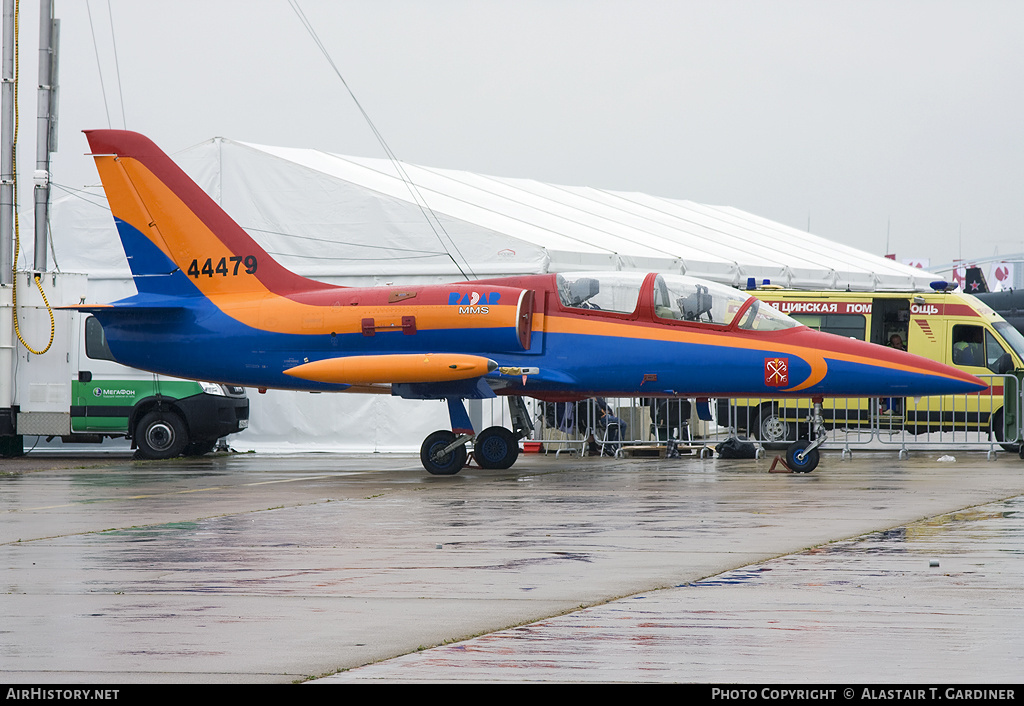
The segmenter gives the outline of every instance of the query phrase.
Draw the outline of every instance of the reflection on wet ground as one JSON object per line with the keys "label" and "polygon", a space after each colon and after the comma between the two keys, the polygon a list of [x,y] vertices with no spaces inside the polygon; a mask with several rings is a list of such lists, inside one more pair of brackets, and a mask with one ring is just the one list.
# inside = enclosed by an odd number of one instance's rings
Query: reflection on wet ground
{"label": "reflection on wet ground", "polygon": [[810,475],[769,475],[770,459],[743,461],[524,458],[507,472],[466,469],[455,477],[428,477],[414,457],[305,455],[245,456],[154,463],[117,460],[103,466],[0,475],[0,673],[10,682],[287,682],[355,667],[335,680],[783,681],[804,680],[997,680],[1019,677],[1019,665],[1003,669],[1021,650],[1024,621],[1015,602],[1020,583],[1020,500],[1024,478],[1016,455],[989,461],[979,453],[953,464],[864,453],[848,462],[831,455]]}
{"label": "reflection on wet ground", "polygon": [[1019,590],[1024,574],[1024,496],[818,547],[655,592],[646,593],[508,630],[362,667],[320,680],[324,682],[492,680],[583,682],[691,681],[733,683],[818,682],[1019,683],[1024,651],[1024,615]]}

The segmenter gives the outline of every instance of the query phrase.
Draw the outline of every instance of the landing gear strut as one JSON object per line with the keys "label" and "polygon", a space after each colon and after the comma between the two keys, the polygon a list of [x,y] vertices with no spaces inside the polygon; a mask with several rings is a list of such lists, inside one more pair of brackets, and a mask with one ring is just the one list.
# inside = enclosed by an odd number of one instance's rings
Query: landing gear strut
{"label": "landing gear strut", "polygon": [[507,469],[515,463],[519,454],[518,440],[532,432],[532,423],[522,397],[509,397],[508,401],[513,425],[512,431],[500,426],[492,426],[476,435],[461,399],[447,398],[453,431],[439,430],[429,435],[422,444],[420,452],[421,462],[426,470],[433,475],[453,475],[458,473],[467,462],[468,455],[466,446],[470,441],[474,441],[474,458],[482,469]]}
{"label": "landing gear strut", "polygon": [[822,415],[822,398],[815,398],[813,402],[813,407],[810,417],[810,427],[813,431],[814,441],[803,439],[797,441],[789,446],[786,453],[786,464],[793,472],[806,473],[813,471],[818,465],[820,458],[818,448],[827,440]]}

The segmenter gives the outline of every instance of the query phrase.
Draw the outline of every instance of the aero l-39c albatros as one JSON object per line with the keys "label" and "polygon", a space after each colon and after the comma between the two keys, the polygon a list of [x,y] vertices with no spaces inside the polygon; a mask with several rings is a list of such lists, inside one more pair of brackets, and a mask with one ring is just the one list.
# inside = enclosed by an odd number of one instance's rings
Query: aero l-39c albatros
{"label": "aero l-39c albatros", "polygon": [[[422,464],[431,474],[454,475],[465,465],[470,441],[478,464],[486,468],[510,468],[531,425],[522,396],[549,401],[573,401],[593,397],[803,397],[905,397],[978,392],[986,387],[979,379],[933,361],[885,347],[811,330],[740,290],[681,275],[619,272],[542,274],[428,285],[351,288],[316,282],[284,269],[148,138],[128,131],[98,130],[86,132],[138,293],[111,304],[71,307],[93,313],[102,324],[110,350],[119,363],[159,373],[249,387],[318,391],[386,393],[408,399],[445,399],[452,426],[429,435],[421,447]],[[513,426],[473,430],[463,400],[508,396]],[[795,442],[786,457],[794,470],[811,471],[817,464],[823,435]]]}

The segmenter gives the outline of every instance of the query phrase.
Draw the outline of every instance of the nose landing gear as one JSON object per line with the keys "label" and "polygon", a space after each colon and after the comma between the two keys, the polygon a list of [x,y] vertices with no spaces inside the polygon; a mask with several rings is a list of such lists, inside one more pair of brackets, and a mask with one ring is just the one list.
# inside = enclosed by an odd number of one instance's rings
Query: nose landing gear
{"label": "nose landing gear", "polygon": [[818,465],[820,458],[818,448],[826,441],[826,434],[822,414],[822,398],[814,398],[813,403],[813,408],[810,415],[810,427],[813,431],[814,441],[803,439],[797,441],[790,445],[786,452],[785,463],[793,472],[806,473],[813,471]]}

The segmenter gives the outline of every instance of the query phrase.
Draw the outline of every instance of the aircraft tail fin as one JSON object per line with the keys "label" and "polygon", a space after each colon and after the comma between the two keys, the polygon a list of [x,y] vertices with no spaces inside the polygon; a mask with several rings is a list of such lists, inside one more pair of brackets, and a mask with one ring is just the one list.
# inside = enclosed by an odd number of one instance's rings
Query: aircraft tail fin
{"label": "aircraft tail fin", "polygon": [[89,130],[86,134],[139,293],[188,296],[268,291],[284,295],[330,286],[307,279],[289,271],[274,260],[215,202],[158,147],[142,134],[120,130]]}
{"label": "aircraft tail fin", "polygon": [[963,291],[970,294],[985,293],[989,291],[986,279],[980,267],[974,266],[967,268],[966,273]]}

